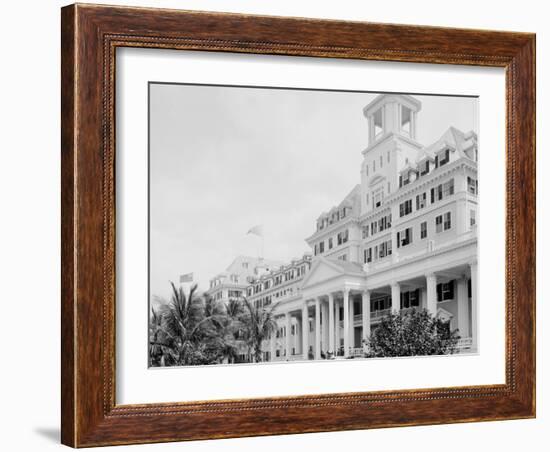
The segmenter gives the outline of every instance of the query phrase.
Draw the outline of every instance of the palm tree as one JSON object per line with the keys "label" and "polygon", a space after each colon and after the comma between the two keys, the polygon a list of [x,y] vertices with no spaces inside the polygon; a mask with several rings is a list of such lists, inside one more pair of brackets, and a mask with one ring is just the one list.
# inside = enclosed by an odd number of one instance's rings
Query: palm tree
{"label": "palm tree", "polygon": [[262,362],[262,342],[270,337],[272,331],[276,329],[276,324],[274,316],[274,309],[276,305],[272,305],[267,308],[263,307],[256,307],[245,298],[243,298],[243,304],[246,312],[241,316],[241,320],[246,329],[247,337],[247,344],[253,353],[254,362]]}
{"label": "palm tree", "polygon": [[164,362],[168,361],[168,364],[180,365],[193,364],[209,364],[213,359],[203,339],[209,335],[207,327],[212,320],[209,316],[205,315],[205,305],[202,299],[196,295],[197,285],[192,286],[187,297],[181,287],[177,288],[171,281],[172,291],[171,301],[164,308],[161,321],[162,335],[157,335],[156,340],[150,343],[150,347],[159,346],[168,352],[164,356]]}
{"label": "palm tree", "polygon": [[163,335],[162,322],[162,316],[153,308],[151,308],[149,323],[149,362],[151,366],[160,366],[164,364],[163,359],[164,351],[163,349],[161,336]]}
{"label": "palm tree", "polygon": [[232,363],[236,361],[238,357],[238,342],[243,339],[239,335],[239,333],[243,328],[241,317],[243,313],[243,305],[240,299],[231,297],[225,306],[225,318],[224,329],[222,335],[224,339],[221,352],[222,358],[224,362]]}

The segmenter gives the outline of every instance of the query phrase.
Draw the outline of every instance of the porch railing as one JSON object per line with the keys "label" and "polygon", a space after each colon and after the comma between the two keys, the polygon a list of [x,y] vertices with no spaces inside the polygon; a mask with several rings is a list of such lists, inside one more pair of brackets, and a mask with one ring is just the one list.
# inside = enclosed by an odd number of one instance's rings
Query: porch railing
{"label": "porch railing", "polygon": [[472,338],[462,338],[458,340],[457,345],[457,349],[462,350],[464,350],[472,348],[473,342]]}

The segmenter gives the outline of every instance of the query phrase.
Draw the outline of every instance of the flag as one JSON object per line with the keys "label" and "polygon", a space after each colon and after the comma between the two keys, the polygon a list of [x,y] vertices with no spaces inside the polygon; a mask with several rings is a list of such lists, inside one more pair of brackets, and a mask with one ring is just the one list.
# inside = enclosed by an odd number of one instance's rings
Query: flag
{"label": "flag", "polygon": [[258,236],[263,237],[263,233],[264,233],[263,229],[263,225],[257,225],[253,227],[247,232],[247,236],[249,234],[253,234]]}
{"label": "flag", "polygon": [[193,282],[193,273],[186,273],[188,274],[181,275],[180,278],[180,283],[186,283]]}

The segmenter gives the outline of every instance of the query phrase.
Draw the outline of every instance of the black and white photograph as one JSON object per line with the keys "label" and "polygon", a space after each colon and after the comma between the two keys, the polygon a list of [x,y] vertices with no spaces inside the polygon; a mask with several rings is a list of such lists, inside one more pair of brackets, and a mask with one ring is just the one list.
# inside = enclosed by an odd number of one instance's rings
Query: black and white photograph
{"label": "black and white photograph", "polygon": [[473,354],[477,352],[478,156],[478,97],[434,94],[388,93],[263,87],[184,84],[153,82],[149,83],[149,367],[156,367]]}

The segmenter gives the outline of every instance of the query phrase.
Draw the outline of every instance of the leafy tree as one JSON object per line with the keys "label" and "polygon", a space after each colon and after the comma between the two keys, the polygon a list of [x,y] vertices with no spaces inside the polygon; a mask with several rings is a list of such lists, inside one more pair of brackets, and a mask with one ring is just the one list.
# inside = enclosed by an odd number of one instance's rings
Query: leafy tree
{"label": "leafy tree", "polygon": [[457,344],[460,337],[457,330],[451,331],[449,323],[442,320],[432,315],[426,310],[417,310],[413,308],[411,311],[397,314],[390,314],[382,319],[378,327],[372,331],[371,336],[367,341],[369,357],[392,357],[407,356],[451,354],[457,352]]}
{"label": "leafy tree", "polygon": [[274,314],[274,309],[276,305],[272,305],[268,307],[257,307],[244,297],[243,300],[244,312],[240,318],[246,332],[245,337],[246,343],[253,353],[254,362],[262,362],[262,342],[270,337],[271,333],[276,329],[276,324]]}

